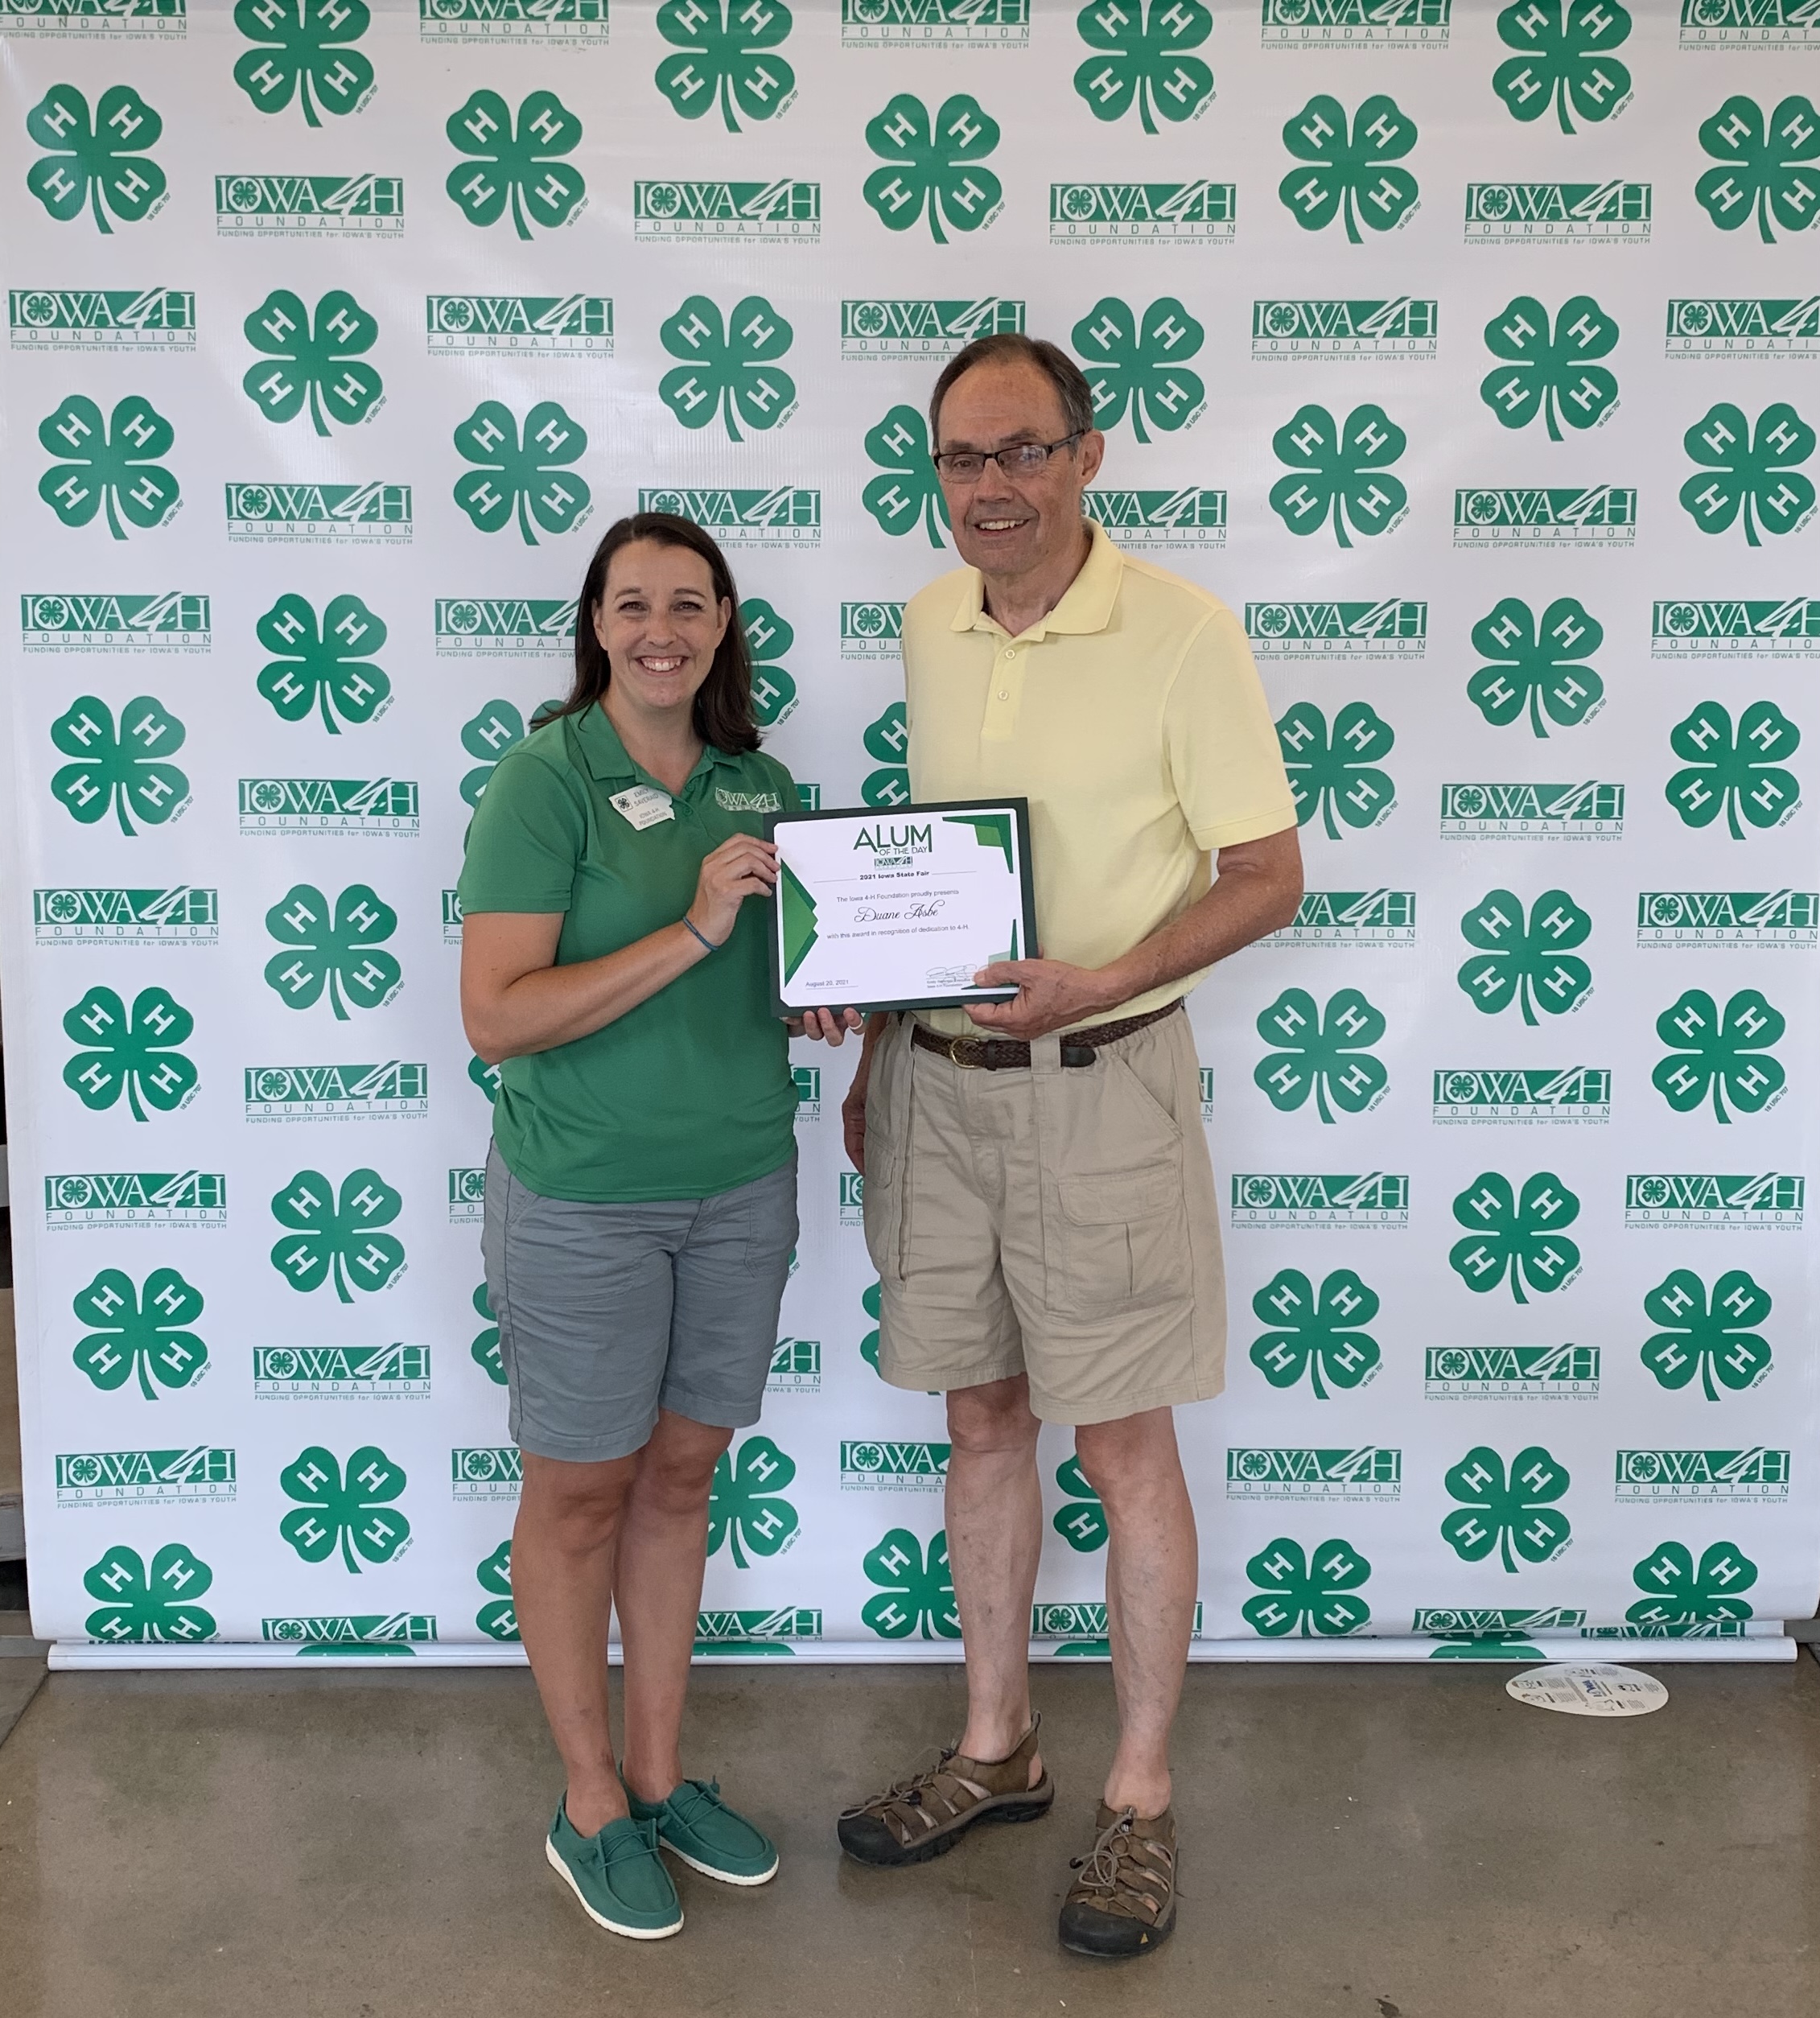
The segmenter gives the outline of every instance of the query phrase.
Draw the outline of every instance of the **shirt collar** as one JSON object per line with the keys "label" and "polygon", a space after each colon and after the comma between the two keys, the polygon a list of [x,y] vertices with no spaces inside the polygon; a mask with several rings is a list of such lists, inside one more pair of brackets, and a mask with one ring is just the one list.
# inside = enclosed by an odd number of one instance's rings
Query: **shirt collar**
{"label": "shirt collar", "polygon": [[[667,793],[667,789],[649,776],[630,756],[603,706],[596,701],[572,719],[581,754],[591,776],[604,783],[628,780],[646,783]],[[687,782],[691,783],[716,765],[736,762],[733,755],[707,743]]]}
{"label": "shirt collar", "polygon": [[[1023,635],[1040,640],[1049,633],[1081,635],[1102,632],[1110,621],[1122,579],[1124,558],[1097,521],[1086,520],[1090,537],[1089,554],[1056,606]],[[985,610],[983,577],[979,569],[966,568],[961,597],[950,624],[954,632],[1003,629]]]}

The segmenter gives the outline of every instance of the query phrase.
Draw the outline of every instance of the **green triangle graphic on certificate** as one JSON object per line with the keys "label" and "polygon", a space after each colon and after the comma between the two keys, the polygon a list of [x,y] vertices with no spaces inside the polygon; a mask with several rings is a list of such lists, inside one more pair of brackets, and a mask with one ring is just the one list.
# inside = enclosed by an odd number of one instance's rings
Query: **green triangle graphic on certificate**
{"label": "green triangle graphic on certificate", "polygon": [[1006,952],[993,953],[987,964],[995,964],[1006,962],[1015,962],[1021,958],[1019,947],[1019,922],[1014,919],[1011,925],[1009,949]]}
{"label": "green triangle graphic on certificate", "polygon": [[792,979],[817,941],[817,906],[813,898],[786,863],[781,865],[781,926],[784,981]]}
{"label": "green triangle graphic on certificate", "polygon": [[983,847],[995,848],[1003,852],[1007,871],[1014,868],[1012,850],[1013,815],[1010,812],[978,815],[944,815],[944,823],[966,825],[974,828],[978,844]]}

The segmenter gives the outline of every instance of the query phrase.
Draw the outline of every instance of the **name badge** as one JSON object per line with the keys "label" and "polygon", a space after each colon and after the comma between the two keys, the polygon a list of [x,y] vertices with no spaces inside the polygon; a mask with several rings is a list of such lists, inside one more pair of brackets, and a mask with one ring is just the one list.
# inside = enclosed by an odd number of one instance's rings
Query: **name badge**
{"label": "name badge", "polygon": [[675,817],[672,797],[651,786],[640,784],[611,797],[609,802],[637,831]]}

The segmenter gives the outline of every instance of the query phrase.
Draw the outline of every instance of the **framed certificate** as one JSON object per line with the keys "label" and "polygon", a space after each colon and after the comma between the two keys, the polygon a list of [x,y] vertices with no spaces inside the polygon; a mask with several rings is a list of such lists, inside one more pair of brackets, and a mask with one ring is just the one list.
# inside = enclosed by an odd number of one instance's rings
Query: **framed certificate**
{"label": "framed certificate", "polygon": [[772,957],[774,993],[780,1013],[796,1016],[811,1007],[910,1009],[1011,999],[1015,989],[974,987],[972,976],[989,962],[1030,957],[1035,933],[1027,800],[1017,798],[781,814],[767,817],[766,834],[780,850],[780,879],[772,909]]}

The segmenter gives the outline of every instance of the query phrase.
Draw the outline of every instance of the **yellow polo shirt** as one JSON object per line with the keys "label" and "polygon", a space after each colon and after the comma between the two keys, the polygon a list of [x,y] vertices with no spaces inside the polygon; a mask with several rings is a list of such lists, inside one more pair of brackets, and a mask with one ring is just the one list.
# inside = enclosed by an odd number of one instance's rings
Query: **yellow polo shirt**
{"label": "yellow polo shirt", "polygon": [[[1041,954],[1093,969],[1114,961],[1182,912],[1210,888],[1213,852],[1295,826],[1296,813],[1265,697],[1242,626],[1223,602],[1195,584],[1117,548],[1097,524],[1090,524],[1092,546],[1081,570],[1048,615],[1015,640],[984,611],[982,575],[970,566],[943,575],[908,603],[902,625],[912,794],[919,802],[1024,796],[1030,801],[1032,865]],[[1142,1014],[1189,993],[1205,970],[1165,984],[1083,1022]],[[946,1035],[977,1032],[963,1009],[922,1011],[922,1019]]]}

